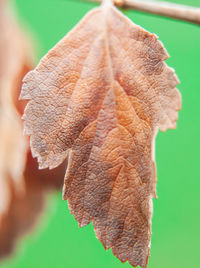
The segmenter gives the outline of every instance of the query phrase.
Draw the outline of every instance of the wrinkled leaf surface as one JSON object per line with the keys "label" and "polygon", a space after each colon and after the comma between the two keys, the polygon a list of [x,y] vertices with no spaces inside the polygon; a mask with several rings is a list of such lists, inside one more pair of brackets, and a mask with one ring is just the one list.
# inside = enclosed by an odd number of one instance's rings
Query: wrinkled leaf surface
{"label": "wrinkled leaf surface", "polygon": [[35,70],[29,73],[24,80],[21,97],[29,101],[24,116],[26,134],[30,135],[30,139],[33,156],[38,158],[40,168],[53,168],[59,166],[67,157],[68,161],[63,192],[63,198],[68,200],[70,209],[80,226],[86,225],[93,221],[95,233],[106,249],[112,248],[113,253],[123,262],[127,261],[133,266],[146,267],[149,254],[151,233],[152,197],[156,197],[156,181],[154,157],[154,143],[156,134],[159,128],[163,131],[176,126],[177,112],[180,108],[181,102],[180,95],[176,88],[178,81],[174,71],[163,62],[169,57],[164,48],[155,35],[151,34],[132,22],[109,4],[102,6],[88,13],[80,23],[43,58]]}

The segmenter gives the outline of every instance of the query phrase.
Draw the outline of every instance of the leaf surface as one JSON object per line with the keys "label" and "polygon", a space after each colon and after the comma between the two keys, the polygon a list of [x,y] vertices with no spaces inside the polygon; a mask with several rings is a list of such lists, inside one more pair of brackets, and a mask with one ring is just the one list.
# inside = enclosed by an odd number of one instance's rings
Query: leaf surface
{"label": "leaf surface", "polygon": [[156,36],[146,31],[132,22],[111,5],[104,5],[93,10],[86,15],[77,26],[44,57],[34,71],[30,72],[25,78],[21,94],[21,98],[29,100],[24,116],[26,134],[30,135],[31,147],[33,156],[38,158],[40,168],[54,168],[61,164],[64,159],[68,158],[68,166],[66,171],[63,192],[63,198],[68,200],[69,208],[81,227],[93,221],[95,233],[106,249],[112,248],[113,253],[123,262],[127,261],[133,266],[146,267],[149,254],[151,233],[152,197],[156,197],[156,182],[154,156],[154,141],[158,129],[164,130],[176,127],[177,113],[181,105],[180,95],[176,88],[178,80],[173,70],[164,63],[168,56],[162,44],[158,41]]}

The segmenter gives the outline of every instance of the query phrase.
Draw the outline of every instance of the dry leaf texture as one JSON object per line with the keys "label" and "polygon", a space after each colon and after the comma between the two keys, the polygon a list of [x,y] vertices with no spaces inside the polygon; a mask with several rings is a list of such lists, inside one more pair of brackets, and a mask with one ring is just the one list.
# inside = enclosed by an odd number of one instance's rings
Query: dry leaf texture
{"label": "dry leaf texture", "polygon": [[18,102],[19,93],[21,88],[22,79],[27,72],[31,69],[32,65],[30,48],[27,41],[19,27],[6,1],[0,1],[0,258],[7,256],[7,254],[12,252],[14,246],[17,238],[29,230],[34,226],[43,209],[47,190],[54,189],[60,189],[62,184],[65,169],[64,164],[49,174],[48,170],[39,171],[36,163],[30,155],[27,139],[23,135],[23,128],[21,118],[23,112],[24,102]]}
{"label": "dry leaf texture", "polygon": [[149,254],[151,233],[152,197],[156,196],[155,186],[156,182],[154,156],[154,141],[158,128],[164,131],[169,128],[175,128],[177,117],[177,112],[180,108],[181,102],[180,95],[176,88],[178,81],[172,69],[168,68],[164,62],[169,56],[155,35],[151,34],[135,24],[110,5],[105,4],[100,7],[89,12],[79,24],[43,58],[37,68],[25,77],[21,94],[21,98],[30,100],[25,110],[24,118],[26,134],[30,135],[31,147],[33,156],[38,158],[40,168],[55,168],[68,157],[68,166],[66,172],[63,193],[63,198],[68,200],[69,207],[81,227],[93,221],[95,233],[106,249],[112,248],[113,253],[123,262],[127,261],[133,266],[146,267]]}

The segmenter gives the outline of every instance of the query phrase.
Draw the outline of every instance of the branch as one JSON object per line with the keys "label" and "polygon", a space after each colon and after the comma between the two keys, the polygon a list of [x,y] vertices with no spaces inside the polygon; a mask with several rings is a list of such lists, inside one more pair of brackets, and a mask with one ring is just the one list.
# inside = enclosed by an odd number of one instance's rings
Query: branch
{"label": "branch", "polygon": [[[171,3],[158,1],[138,0],[114,0],[115,5],[126,8],[128,8],[145,12],[163,16],[170,17],[176,19],[182,20],[193,23],[199,25],[200,25],[200,8],[182,5]],[[100,0],[85,0],[87,1],[99,3],[103,2]]]}

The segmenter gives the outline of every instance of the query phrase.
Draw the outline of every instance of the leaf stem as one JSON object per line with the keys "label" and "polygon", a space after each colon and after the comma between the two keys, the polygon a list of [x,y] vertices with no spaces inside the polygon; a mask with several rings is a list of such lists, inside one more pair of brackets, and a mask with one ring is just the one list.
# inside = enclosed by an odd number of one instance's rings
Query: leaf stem
{"label": "leaf stem", "polygon": [[[139,0],[113,0],[114,4],[121,7],[128,8],[153,14],[164,16],[172,18],[189,22],[199,25],[200,25],[200,8],[196,7],[189,6],[172,3],[159,1],[155,1]],[[99,3],[102,1],[100,0],[85,0],[87,1]],[[103,0],[103,3],[110,2],[112,3],[112,0]]]}
{"label": "leaf stem", "polygon": [[103,0],[99,2],[102,2],[102,5],[113,5],[114,4],[114,0]]}

